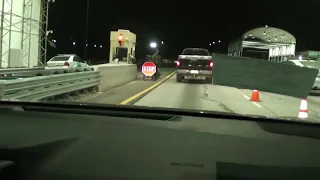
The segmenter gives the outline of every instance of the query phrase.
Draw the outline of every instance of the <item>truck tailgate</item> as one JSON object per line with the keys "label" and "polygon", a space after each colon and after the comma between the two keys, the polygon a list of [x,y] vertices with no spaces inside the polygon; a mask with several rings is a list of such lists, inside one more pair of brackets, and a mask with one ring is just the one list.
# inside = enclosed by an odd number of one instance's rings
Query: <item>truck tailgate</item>
{"label": "truck tailgate", "polygon": [[212,62],[211,58],[193,58],[182,58],[178,60],[179,62],[178,70],[179,69],[196,70],[211,70],[210,63],[212,63]]}

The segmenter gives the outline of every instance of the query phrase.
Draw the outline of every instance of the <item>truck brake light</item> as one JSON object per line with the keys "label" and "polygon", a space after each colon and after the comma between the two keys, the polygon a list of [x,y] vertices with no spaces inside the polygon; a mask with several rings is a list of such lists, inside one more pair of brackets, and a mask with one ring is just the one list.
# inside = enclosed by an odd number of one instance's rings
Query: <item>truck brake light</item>
{"label": "truck brake light", "polygon": [[176,66],[179,67],[181,63],[180,64],[180,60],[177,60],[176,62]]}
{"label": "truck brake light", "polygon": [[209,67],[212,68],[213,68],[214,65],[212,61],[209,63]]}

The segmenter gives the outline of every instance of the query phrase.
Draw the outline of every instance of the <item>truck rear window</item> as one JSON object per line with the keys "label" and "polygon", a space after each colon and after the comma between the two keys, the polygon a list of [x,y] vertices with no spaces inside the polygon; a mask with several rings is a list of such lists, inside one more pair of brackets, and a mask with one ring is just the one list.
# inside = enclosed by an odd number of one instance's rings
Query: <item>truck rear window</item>
{"label": "truck rear window", "polygon": [[206,56],[210,56],[209,52],[207,50],[201,49],[187,49],[183,51],[182,55],[191,55]]}

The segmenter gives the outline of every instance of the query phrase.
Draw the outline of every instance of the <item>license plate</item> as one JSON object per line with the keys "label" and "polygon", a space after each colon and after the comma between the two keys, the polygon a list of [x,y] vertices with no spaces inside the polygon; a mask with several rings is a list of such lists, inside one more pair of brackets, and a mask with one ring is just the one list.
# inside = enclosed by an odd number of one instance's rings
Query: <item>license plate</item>
{"label": "license plate", "polygon": [[190,73],[193,74],[198,74],[200,72],[197,70],[191,70]]}

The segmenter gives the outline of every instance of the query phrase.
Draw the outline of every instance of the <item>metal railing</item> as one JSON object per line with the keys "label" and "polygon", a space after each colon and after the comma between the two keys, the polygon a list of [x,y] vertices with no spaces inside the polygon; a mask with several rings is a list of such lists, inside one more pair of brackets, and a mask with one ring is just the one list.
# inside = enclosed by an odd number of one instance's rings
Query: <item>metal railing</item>
{"label": "metal railing", "polygon": [[31,68],[0,68],[0,73],[7,73],[16,72],[31,71],[43,70],[46,68],[44,67],[33,67]]}
{"label": "metal railing", "polygon": [[0,80],[0,99],[19,100],[39,100],[63,94],[65,94],[98,86],[101,80],[101,76],[100,71],[88,71],[86,72],[71,73],[63,74],[59,74],[48,76],[39,76],[27,78],[20,78],[8,80]]}
{"label": "metal railing", "polygon": [[14,68],[0,69],[0,76],[21,76],[19,77],[28,76],[28,77],[35,76],[44,76],[58,74],[69,73],[73,73],[86,71],[90,71],[94,70],[94,68],[90,66],[86,67],[81,67],[77,68],[69,67],[66,68],[62,67],[44,67],[24,68]]}

